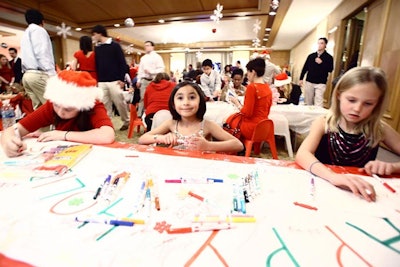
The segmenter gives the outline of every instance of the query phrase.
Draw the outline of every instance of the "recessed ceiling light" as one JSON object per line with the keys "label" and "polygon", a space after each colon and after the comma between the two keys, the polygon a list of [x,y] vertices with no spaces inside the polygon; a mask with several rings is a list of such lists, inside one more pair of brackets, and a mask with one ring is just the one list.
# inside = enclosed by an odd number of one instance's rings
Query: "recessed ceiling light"
{"label": "recessed ceiling light", "polygon": [[266,28],[265,31],[271,31],[271,28]]}
{"label": "recessed ceiling light", "polygon": [[161,19],[159,19],[158,22],[161,23],[165,23],[165,20]]}
{"label": "recessed ceiling light", "polygon": [[264,38],[263,41],[268,41],[268,38]]}
{"label": "recessed ceiling light", "polygon": [[120,24],[114,24],[114,27],[120,27]]}
{"label": "recessed ceiling light", "polygon": [[83,29],[81,28],[76,28],[75,30],[77,31],[81,31]]}
{"label": "recessed ceiling light", "polygon": [[274,11],[272,11],[270,12],[269,13],[270,16],[275,16],[276,14],[276,12]]}

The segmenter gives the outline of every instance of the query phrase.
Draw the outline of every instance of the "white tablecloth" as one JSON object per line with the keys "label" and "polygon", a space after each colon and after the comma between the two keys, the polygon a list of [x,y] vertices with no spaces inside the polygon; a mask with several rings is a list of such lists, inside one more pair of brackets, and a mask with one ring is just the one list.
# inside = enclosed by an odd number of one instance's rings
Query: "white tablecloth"
{"label": "white tablecloth", "polygon": [[291,105],[274,105],[271,107],[270,114],[282,114],[288,119],[289,123],[289,128],[294,131],[300,134],[304,134],[309,132],[310,127],[313,121],[318,117],[326,114],[328,110],[324,108],[316,106],[295,105],[289,104]]}
{"label": "white tablecloth", "polygon": [[213,102],[206,102],[206,105],[207,109],[204,117],[205,119],[213,121],[222,126],[222,125],[229,116],[234,113],[239,111],[234,105],[226,102],[219,101],[215,101]]}

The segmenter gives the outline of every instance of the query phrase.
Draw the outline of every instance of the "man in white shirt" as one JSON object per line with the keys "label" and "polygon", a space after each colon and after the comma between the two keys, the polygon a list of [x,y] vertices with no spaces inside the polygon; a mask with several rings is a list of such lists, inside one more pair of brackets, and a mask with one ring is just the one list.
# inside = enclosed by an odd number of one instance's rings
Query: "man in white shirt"
{"label": "man in white shirt", "polygon": [[147,41],[144,43],[144,47],[146,54],[142,57],[141,57],[139,66],[136,86],[140,89],[140,93],[141,99],[139,103],[138,114],[139,118],[143,115],[144,103],[143,105],[144,94],[146,89],[148,85],[154,78],[158,73],[165,71],[165,66],[162,57],[154,51],[154,43],[151,41]]}
{"label": "man in white shirt", "polygon": [[271,59],[269,54],[266,54],[265,59],[265,65],[266,63],[265,71],[263,77],[264,82],[268,84],[268,85],[272,85],[274,82],[274,77],[279,74],[281,73],[281,68],[274,64],[269,60]]}
{"label": "man in white shirt", "polygon": [[33,107],[35,110],[47,100],[43,97],[48,77],[56,74],[55,67],[52,44],[49,36],[43,25],[43,16],[40,11],[33,9],[28,9],[25,14],[25,18],[28,25],[21,39],[21,50],[22,70],[24,73],[22,81],[25,89],[32,101]]}

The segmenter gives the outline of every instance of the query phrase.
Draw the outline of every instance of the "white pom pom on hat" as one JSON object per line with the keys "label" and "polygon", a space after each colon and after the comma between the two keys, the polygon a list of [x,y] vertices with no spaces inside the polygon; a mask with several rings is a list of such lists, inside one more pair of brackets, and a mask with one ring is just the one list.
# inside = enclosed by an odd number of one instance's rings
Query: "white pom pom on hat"
{"label": "white pom pom on hat", "polygon": [[289,76],[285,73],[279,73],[281,74],[277,74],[274,78],[274,85],[278,87],[288,84],[290,84],[292,80],[290,76]]}
{"label": "white pom pom on hat", "polygon": [[47,82],[44,97],[54,103],[61,106],[71,108],[76,108],[80,110],[88,110],[94,107],[96,100],[101,100],[103,96],[103,93],[101,89],[97,87],[97,81],[87,72],[81,71],[63,70],[56,75],[49,78]]}

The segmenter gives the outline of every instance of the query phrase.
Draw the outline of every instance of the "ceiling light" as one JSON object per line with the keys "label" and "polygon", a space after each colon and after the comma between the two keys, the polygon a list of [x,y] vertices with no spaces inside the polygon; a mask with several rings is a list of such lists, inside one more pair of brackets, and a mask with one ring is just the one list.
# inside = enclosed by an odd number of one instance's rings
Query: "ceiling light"
{"label": "ceiling light", "polygon": [[159,19],[158,22],[161,23],[165,23],[165,20],[161,19]]}
{"label": "ceiling light", "polygon": [[114,27],[120,27],[120,24],[114,24]]}
{"label": "ceiling light", "polygon": [[276,14],[276,12],[274,11],[272,11],[270,12],[269,13],[270,16],[275,16]]}
{"label": "ceiling light", "polygon": [[265,31],[271,31],[271,28],[266,28]]}
{"label": "ceiling light", "polygon": [[263,41],[268,41],[268,38],[264,38]]}
{"label": "ceiling light", "polygon": [[78,31],[81,31],[83,29],[79,27],[74,30]]}

